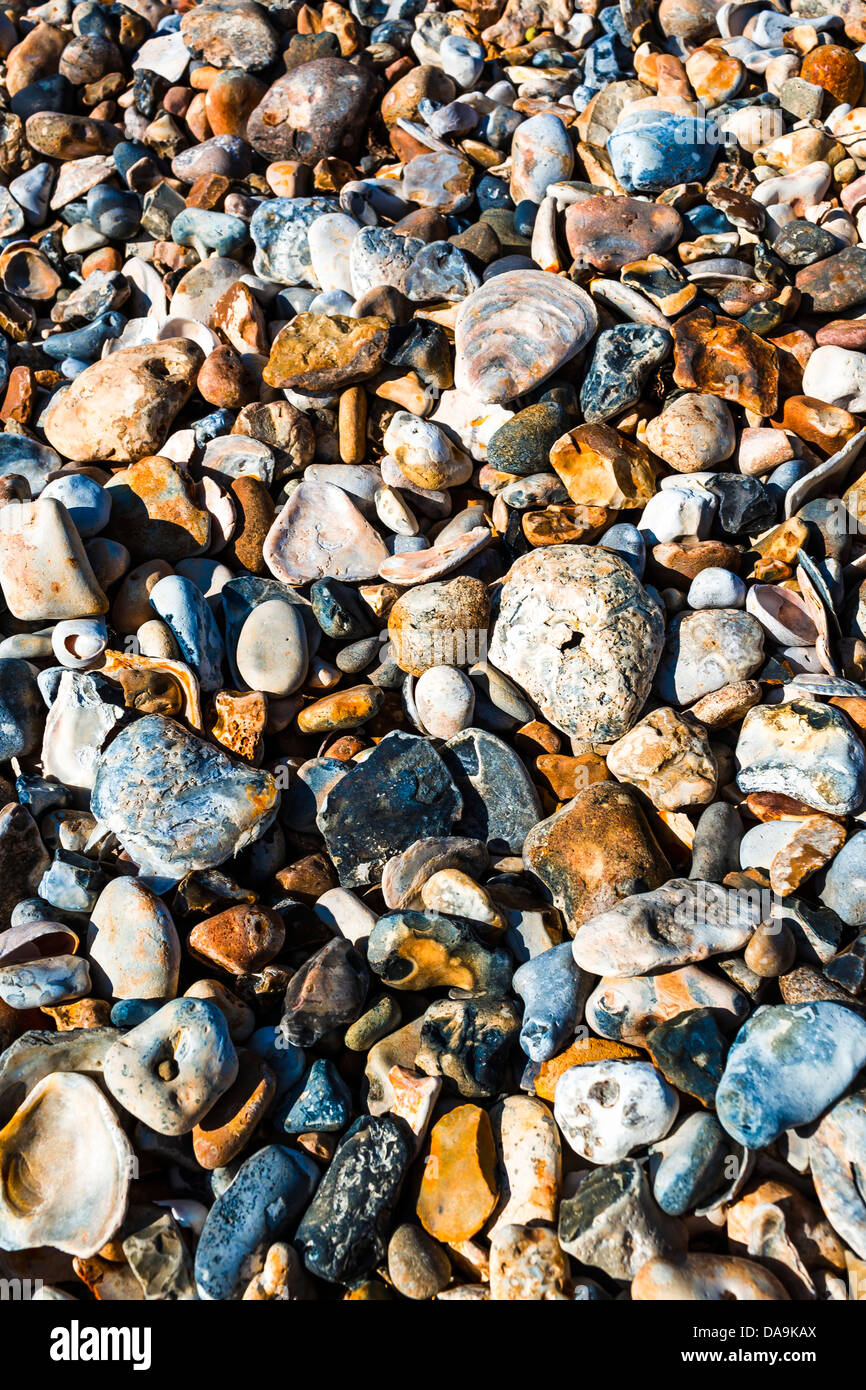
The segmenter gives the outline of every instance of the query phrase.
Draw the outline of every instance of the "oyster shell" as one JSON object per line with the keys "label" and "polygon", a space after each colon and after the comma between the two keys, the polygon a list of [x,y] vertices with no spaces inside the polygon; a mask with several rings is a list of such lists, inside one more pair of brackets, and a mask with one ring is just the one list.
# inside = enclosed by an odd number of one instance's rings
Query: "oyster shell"
{"label": "oyster shell", "polygon": [[598,325],[597,311],[589,295],[567,279],[540,271],[520,270],[497,275],[465,299],[458,308],[455,323],[455,382],[458,389],[484,402],[505,403],[539,385],[579,351],[593,337]]}
{"label": "oyster shell", "polygon": [[37,1084],[0,1134],[0,1246],[11,1251],[47,1245],[84,1258],[94,1255],[111,1237],[124,1219],[129,1182],[133,1166],[133,1151],[111,1107],[96,1084],[84,1075],[60,1072],[47,1076]]}

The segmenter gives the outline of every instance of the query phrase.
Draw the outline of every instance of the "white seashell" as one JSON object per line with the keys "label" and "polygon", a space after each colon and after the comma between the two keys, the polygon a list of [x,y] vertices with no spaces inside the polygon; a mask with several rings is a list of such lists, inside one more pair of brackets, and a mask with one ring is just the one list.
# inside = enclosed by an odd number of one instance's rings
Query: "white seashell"
{"label": "white seashell", "polygon": [[204,324],[196,320],[179,317],[173,317],[165,320],[159,331],[157,340],[163,340],[175,338],[184,338],[192,341],[200,347],[206,356],[220,346],[220,340],[213,331]]}
{"label": "white seashell", "polygon": [[87,1077],[66,1071],[46,1076],[35,1087],[0,1134],[0,1247],[11,1251],[47,1246],[87,1259],[104,1246],[119,1227],[125,1215],[128,1188],[133,1169],[133,1152],[112,1108],[96,1084]]}
{"label": "white seashell", "polygon": [[539,271],[519,271],[497,276],[483,285],[459,305],[455,322],[455,382],[458,389],[485,401],[505,403],[542,383],[580,350],[593,337],[598,325],[597,311],[589,295],[568,280]]}

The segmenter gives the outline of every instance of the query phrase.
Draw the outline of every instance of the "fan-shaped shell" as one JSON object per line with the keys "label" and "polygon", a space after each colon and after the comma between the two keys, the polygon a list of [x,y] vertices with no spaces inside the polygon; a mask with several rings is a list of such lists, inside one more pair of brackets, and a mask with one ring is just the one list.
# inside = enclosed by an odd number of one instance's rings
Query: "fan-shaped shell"
{"label": "fan-shaped shell", "polygon": [[12,1251],[47,1245],[85,1259],[95,1254],[112,1236],[124,1219],[133,1153],[111,1107],[96,1084],[87,1077],[74,1073],[53,1073],[38,1083],[0,1134],[0,1247]]}
{"label": "fan-shaped shell", "polygon": [[457,388],[484,402],[505,403],[539,385],[572,357],[593,337],[598,325],[596,308],[588,294],[565,278],[541,271],[517,270],[495,276],[465,299],[458,309],[455,324],[455,380]]}

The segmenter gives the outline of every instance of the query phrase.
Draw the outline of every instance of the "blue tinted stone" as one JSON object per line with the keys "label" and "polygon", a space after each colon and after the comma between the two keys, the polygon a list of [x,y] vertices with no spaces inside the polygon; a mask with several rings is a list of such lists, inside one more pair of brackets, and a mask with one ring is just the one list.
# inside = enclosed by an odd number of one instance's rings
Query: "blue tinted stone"
{"label": "blue tinted stone", "polygon": [[639,580],[643,578],[646,560],[646,543],[643,535],[636,526],[629,523],[616,523],[601,536],[598,542],[598,546],[614,551],[627,563]]}
{"label": "blue tinted stone", "polygon": [[227,257],[244,245],[249,235],[248,225],[241,218],[214,210],[192,207],[187,207],[173,220],[170,239],[180,246],[195,246],[198,241],[221,257]]}
{"label": "blue tinted stone", "polygon": [[150,593],[150,602],[155,611],[170,628],[178,644],[183,659],[196,671],[202,690],[206,692],[219,689],[223,682],[223,642],[213,614],[200,589],[189,579],[176,575],[169,575],[157,582]]}
{"label": "blue tinted stone", "polygon": [[28,662],[15,658],[0,658],[0,760],[24,756],[34,751],[41,741],[45,712],[34,672]]}
{"label": "blue tinted stone", "polygon": [[692,181],[703,181],[709,172],[719,148],[717,127],[705,118],[650,111],[636,113],[621,120],[606,142],[616,176],[628,192],[661,192],[674,184]]}
{"label": "blue tinted stone", "polygon": [[387,734],[362,764],[353,766],[329,793],[316,820],[344,888],[378,882],[386,861],[421,838],[448,835],[462,807],[462,799],[443,760],[429,740],[397,731]]}
{"label": "blue tinted stone", "polygon": [[758,1009],[739,1031],[731,1047],[716,1097],[717,1114],[726,1131],[747,1148],[758,1149],[770,1144],[787,1129],[813,1122],[847,1087],[866,1062],[866,1021],[840,1004],[822,1001],[799,1005],[764,1006]]}
{"label": "blue tinted stone", "polygon": [[743,1156],[723,1129],[714,1115],[697,1113],[690,1116],[671,1134],[650,1148],[650,1171],[653,1183],[653,1194],[660,1207],[670,1215],[679,1216],[691,1211],[725,1186],[727,1161],[732,1157],[740,1161]]}
{"label": "blue tinted stone", "polygon": [[126,323],[126,317],[115,311],[110,311],[101,315],[91,323],[79,329],[53,335],[45,339],[40,346],[48,357],[61,361],[73,359],[87,365],[99,357],[106,342],[120,336]]}
{"label": "blue tinted stone", "polygon": [[149,872],[177,880],[193,870],[217,867],[264,833],[276,815],[279,796],[273,777],[267,772],[239,764],[221,749],[203,741],[172,720],[149,714],[122,730],[106,750],[98,764],[91,799],[91,812],[115,832],[134,862]]}
{"label": "blue tinted stone", "polygon": [[542,952],[521,965],[513,977],[512,988],[524,1000],[524,1013],[520,1036],[520,1046],[532,1062],[544,1062],[569,1045],[583,1016],[584,1005],[589,991],[590,977],[584,975],[574,960],[571,940]]}
{"label": "blue tinted stone", "polygon": [[596,338],[593,356],[581,387],[580,400],[586,422],[591,424],[608,420],[639,400],[649,379],[670,352],[673,340],[670,334],[654,326],[638,324],[622,324],[600,332]]}
{"label": "blue tinted stone", "polygon": [[262,1268],[268,1247],[288,1232],[295,1219],[308,1202],[318,1180],[318,1167],[308,1156],[270,1145],[245,1160],[226,1190],[218,1197],[207,1216],[195,1255],[195,1277],[200,1298],[207,1300],[239,1300],[253,1274]]}
{"label": "blue tinted stone", "polygon": [[315,1060],[300,1094],[292,1106],[281,1127],[287,1134],[299,1134],[309,1132],[337,1132],[348,1125],[352,1117],[352,1099],[348,1088],[333,1063],[325,1060]]}
{"label": "blue tinted stone", "polygon": [[492,852],[500,854],[520,854],[527,834],[543,815],[537,791],[520,757],[494,733],[471,727],[452,737],[442,750],[442,756],[463,800],[463,809],[451,833],[479,840],[487,844]]}

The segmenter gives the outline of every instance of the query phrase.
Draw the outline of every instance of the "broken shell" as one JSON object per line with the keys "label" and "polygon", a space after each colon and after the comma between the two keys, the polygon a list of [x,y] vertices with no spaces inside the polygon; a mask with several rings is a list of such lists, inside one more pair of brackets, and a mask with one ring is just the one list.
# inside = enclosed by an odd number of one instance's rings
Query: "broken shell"
{"label": "broken shell", "polygon": [[124,1219],[129,1181],[133,1170],[133,1152],[107,1100],[89,1077],[68,1072],[57,1072],[40,1081],[0,1134],[0,1247],[13,1251],[47,1245],[85,1259],[95,1254],[109,1240]]}
{"label": "broken shell", "polygon": [[754,586],[747,594],[746,610],[759,621],[761,625],[773,640],[783,646],[793,645],[812,646],[816,642],[817,630],[805,601],[799,594],[780,585],[763,584]]}

